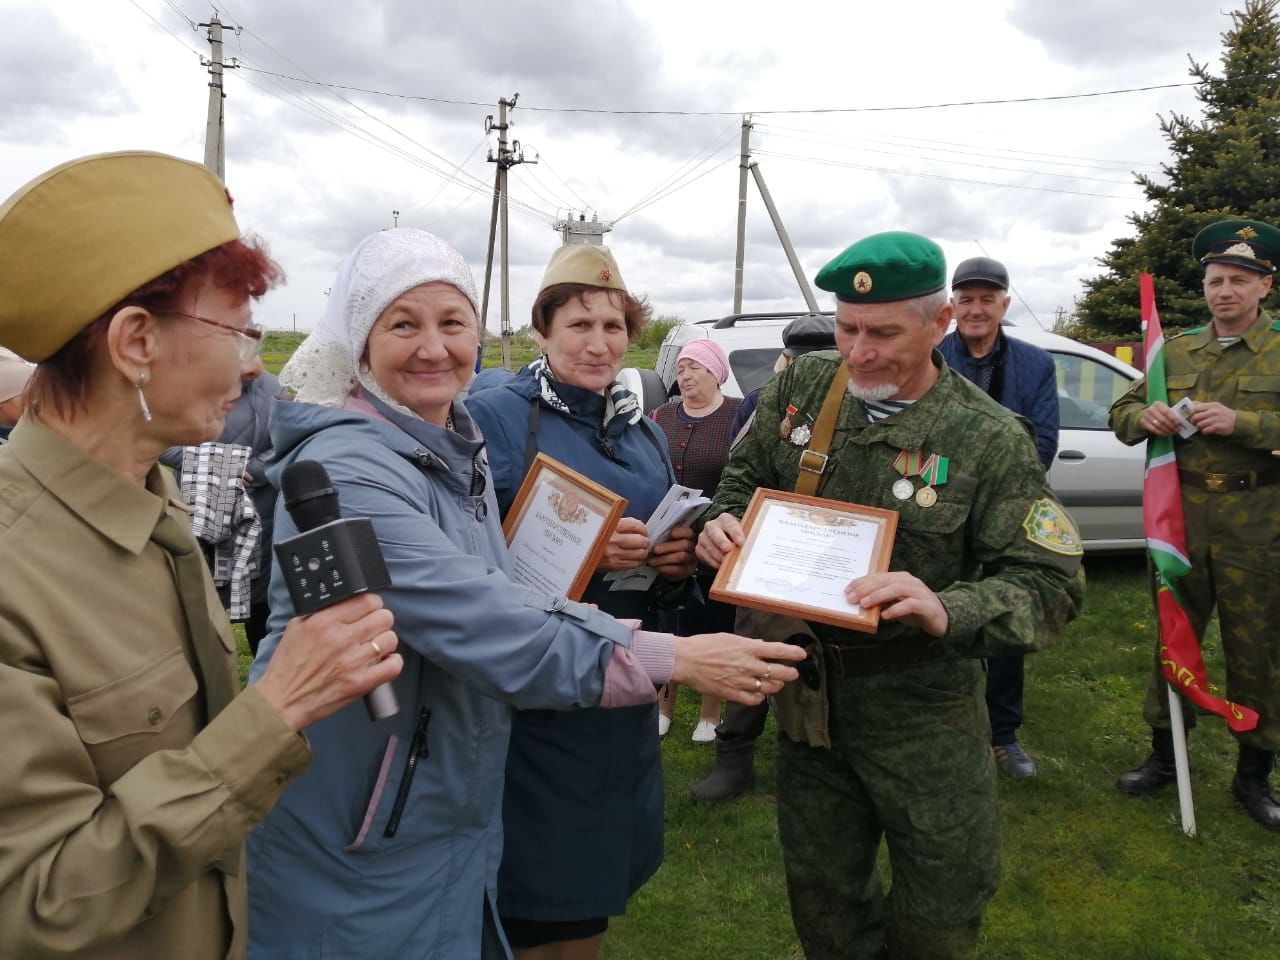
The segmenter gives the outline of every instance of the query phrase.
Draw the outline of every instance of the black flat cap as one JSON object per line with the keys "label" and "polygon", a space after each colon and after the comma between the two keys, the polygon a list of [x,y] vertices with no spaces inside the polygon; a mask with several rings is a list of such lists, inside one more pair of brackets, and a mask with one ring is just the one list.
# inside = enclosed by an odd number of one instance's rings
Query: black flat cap
{"label": "black flat cap", "polygon": [[955,269],[951,283],[952,290],[965,284],[978,283],[993,286],[1006,290],[1009,286],[1008,272],[1004,265],[998,261],[987,257],[975,257],[961,262]]}
{"label": "black flat cap", "polygon": [[782,336],[785,354],[792,358],[817,350],[835,348],[834,317],[817,314],[809,314],[795,318],[784,328]]}

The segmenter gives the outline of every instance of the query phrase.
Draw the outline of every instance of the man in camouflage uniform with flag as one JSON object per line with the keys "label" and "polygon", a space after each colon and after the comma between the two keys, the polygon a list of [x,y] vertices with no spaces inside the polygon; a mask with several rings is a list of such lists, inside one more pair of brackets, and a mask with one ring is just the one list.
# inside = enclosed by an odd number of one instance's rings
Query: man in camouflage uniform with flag
{"label": "man in camouflage uniform with flag", "polygon": [[[1193,241],[1193,255],[1205,265],[1204,292],[1213,322],[1168,339],[1164,352],[1169,404],[1190,400],[1183,414],[1197,432],[1174,439],[1191,572],[1178,580],[1175,588],[1199,640],[1216,606],[1225,658],[1228,699],[1258,711],[1260,719],[1254,730],[1238,733],[1239,757],[1232,792],[1251,817],[1270,830],[1280,830],[1280,808],[1268,782],[1280,736],[1280,539],[1280,463],[1272,452],[1280,449],[1280,325],[1260,305],[1271,288],[1280,252],[1280,229],[1258,221],[1232,219],[1206,226]],[[1144,707],[1144,719],[1152,726],[1152,752],[1142,764],[1118,777],[1116,788],[1131,795],[1147,795],[1174,781],[1175,771],[1166,682],[1161,672],[1158,647]],[[1118,438],[1129,444],[1178,433],[1181,422],[1176,409],[1165,403],[1146,404],[1145,381],[1139,381],[1111,408],[1110,423]],[[1196,710],[1184,707],[1187,726],[1194,726]]]}
{"label": "man in camouflage uniform with flag", "polygon": [[[1048,487],[1031,436],[1019,419],[944,364],[934,349],[951,321],[942,251],[928,239],[907,233],[886,233],[860,240],[821,270],[816,283],[837,295],[836,352],[824,351],[802,357],[764,388],[751,432],[733,451],[698,543],[698,557],[715,567],[743,540],[740,518],[757,487],[791,490],[804,472],[819,473],[818,496],[898,511],[899,520],[888,572],[851,580],[845,593],[850,602],[880,609],[880,626],[874,635],[749,610],[738,629],[809,645],[812,668],[775,701],[781,730],[776,759],[779,825],[794,923],[808,960],[891,957],[897,960],[973,957],[984,907],[996,889],[999,875],[999,813],[980,658],[1038,650],[1078,612],[1082,597],[1081,544],[1073,524]],[[848,389],[831,390],[835,431],[827,451],[812,448],[829,389],[847,375]],[[894,877],[886,902],[874,865],[882,838],[888,845]]]}

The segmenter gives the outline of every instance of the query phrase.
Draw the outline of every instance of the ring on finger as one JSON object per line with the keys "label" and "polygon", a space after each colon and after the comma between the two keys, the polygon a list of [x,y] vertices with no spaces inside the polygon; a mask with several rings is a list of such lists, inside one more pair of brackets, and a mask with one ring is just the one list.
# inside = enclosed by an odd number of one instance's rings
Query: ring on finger
{"label": "ring on finger", "polygon": [[756,678],[755,681],[754,692],[758,693],[762,691],[763,683],[760,678]]}
{"label": "ring on finger", "polygon": [[771,664],[767,664],[766,669],[761,679],[765,681],[769,680],[771,676]]}
{"label": "ring on finger", "polygon": [[376,639],[372,639],[368,641],[374,652],[377,657],[381,658],[383,654],[381,650],[377,644]]}

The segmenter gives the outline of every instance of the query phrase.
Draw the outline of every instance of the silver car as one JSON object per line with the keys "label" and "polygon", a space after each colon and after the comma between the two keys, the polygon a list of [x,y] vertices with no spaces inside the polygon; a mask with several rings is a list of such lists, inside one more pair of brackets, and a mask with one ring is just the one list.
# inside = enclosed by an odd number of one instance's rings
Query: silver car
{"label": "silver car", "polygon": [[[1006,324],[1005,333],[1045,349],[1053,357],[1057,374],[1060,414],[1059,451],[1049,473],[1050,483],[1079,526],[1088,552],[1138,550],[1144,547],[1141,508],[1145,451],[1143,446],[1128,447],[1118,441],[1107,426],[1108,407],[1141,375],[1135,368],[1102,351],[1055,334]],[[716,320],[686,323],[672,329],[660,349],[655,371],[624,370],[624,379],[644,400],[648,410],[675,392],[675,361],[683,345],[696,337],[715,340],[727,353],[732,371],[723,389],[727,396],[741,396],[767,381],[782,345],[781,331],[797,314],[736,315]]]}

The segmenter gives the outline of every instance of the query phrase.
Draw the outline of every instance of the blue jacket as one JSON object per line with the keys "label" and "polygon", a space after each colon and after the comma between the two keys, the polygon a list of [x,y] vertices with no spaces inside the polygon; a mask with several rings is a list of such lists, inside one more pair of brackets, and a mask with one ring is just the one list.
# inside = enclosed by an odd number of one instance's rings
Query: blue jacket
{"label": "blue jacket", "polygon": [[[1001,329],[996,336],[1002,386],[996,400],[1031,423],[1034,428],[1038,457],[1047,472],[1057,452],[1059,440],[1059,406],[1055,364],[1049,353],[1041,348],[1007,336]],[[973,383],[978,381],[977,364],[958,332],[954,331],[944,337],[938,348],[948,365]]]}
{"label": "blue jacket", "polygon": [[[394,585],[380,594],[394,617],[406,665],[395,682],[400,714],[374,724],[358,702],[306,730],[314,756],[310,768],[293,783],[249,839],[250,956],[254,960],[353,957],[453,960],[507,957],[507,946],[496,925],[496,878],[502,846],[501,798],[512,708],[559,709],[599,704],[605,668],[617,643],[627,643],[631,633],[611,617],[584,605],[535,593],[511,582],[494,492],[480,457],[481,443],[400,414],[374,401],[391,423],[356,412],[296,403],[276,405],[271,426],[278,460],[269,467],[274,481],[291,462],[304,457],[324,463],[339,494],[342,515],[371,517]],[[272,626],[250,674],[256,680],[270,661],[293,605],[278,569],[271,584]],[[277,514],[277,540],[297,533],[291,517],[282,508]],[[452,413],[459,432],[471,437],[474,426],[460,403]],[[417,730],[425,731],[416,766],[406,763]],[[402,807],[397,829],[388,827],[397,804]]]}
{"label": "blue jacket", "polygon": [[[515,718],[508,760],[504,814],[505,848],[498,880],[501,916],[543,921],[569,921],[623,914],[628,899],[661,865],[663,853],[663,787],[655,705],[622,709],[590,709],[559,713],[524,711]],[[543,452],[627,499],[625,515],[646,521],[674,481],[666,441],[657,425],[646,417],[633,425],[615,417],[602,437],[600,428],[605,398],[590,391],[561,384],[558,391],[572,412],[565,416],[539,399],[538,380],[524,372],[494,388],[473,392],[465,402],[485,438],[498,502],[505,515],[524,477],[526,453]],[[610,590],[600,574],[591,580],[582,599],[616,616],[651,620],[652,598],[647,592]],[[537,404],[537,431],[530,451],[530,413]]]}

